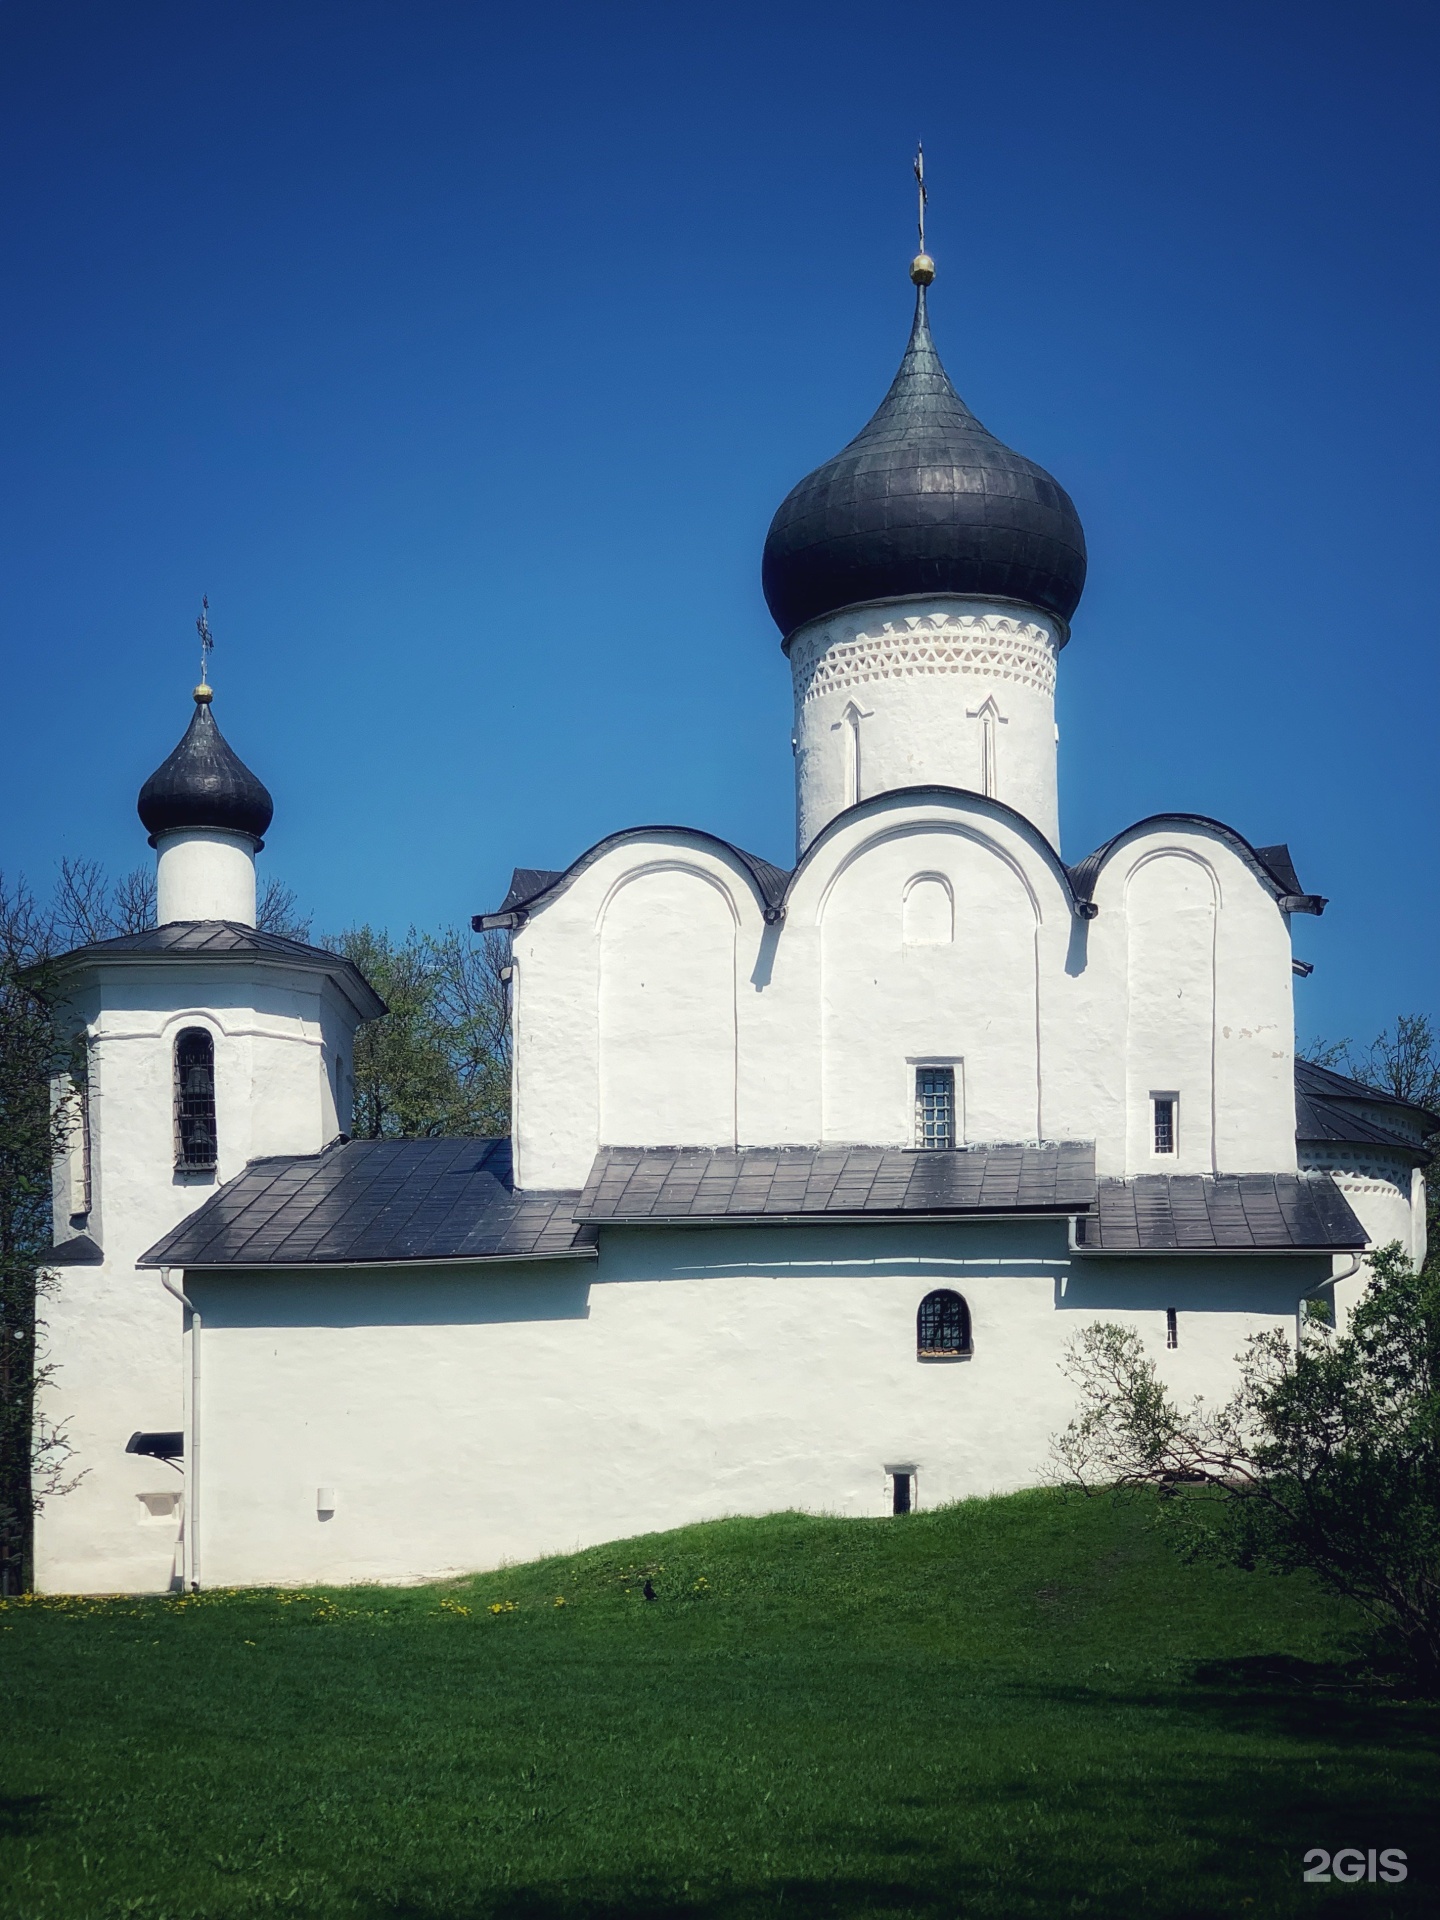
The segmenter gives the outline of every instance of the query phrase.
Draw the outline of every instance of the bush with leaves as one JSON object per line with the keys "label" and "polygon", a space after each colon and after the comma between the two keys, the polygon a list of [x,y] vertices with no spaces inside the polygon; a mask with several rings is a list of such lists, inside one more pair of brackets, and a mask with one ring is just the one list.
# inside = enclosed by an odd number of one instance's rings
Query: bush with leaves
{"label": "bush with leaves", "polygon": [[1239,1359],[1239,1386],[1226,1402],[1177,1404],[1136,1331],[1113,1323],[1096,1323],[1071,1340],[1066,1369],[1080,1390],[1081,1410],[1054,1446],[1064,1473],[1087,1488],[1153,1486],[1169,1493],[1189,1549],[1218,1552],[1246,1567],[1262,1562],[1282,1570],[1306,1569],[1333,1591],[1350,1598],[1429,1686],[1440,1683],[1440,1261],[1417,1274],[1397,1243],[1371,1256],[1372,1280],[1340,1336],[1313,1318],[1303,1321],[1298,1340],[1278,1329],[1253,1335]]}

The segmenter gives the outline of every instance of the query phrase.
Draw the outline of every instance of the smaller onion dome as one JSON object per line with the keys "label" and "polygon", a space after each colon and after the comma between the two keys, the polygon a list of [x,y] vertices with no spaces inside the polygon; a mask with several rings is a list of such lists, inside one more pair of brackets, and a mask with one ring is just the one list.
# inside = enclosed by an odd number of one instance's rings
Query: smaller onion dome
{"label": "smaller onion dome", "polygon": [[898,372],[877,413],[849,445],[795,486],[774,515],[764,549],[762,590],[782,635],[848,606],[920,595],[953,594],[1022,602],[1068,622],[1081,596],[1086,574],[1086,546],[1078,514],[1065,489],[1041,467],[1003,444],[978,421],[955,391],[935,350],[927,319],[926,288],[934,276],[934,262],[923,252],[910,268],[917,292],[913,330]]}
{"label": "smaller onion dome", "polygon": [[251,836],[259,846],[273,816],[273,801],[266,787],[244,764],[225,741],[210,711],[211,689],[203,684],[195,690],[196,711],[182,740],[141,789],[136,808],[154,846],[158,835],[186,829],[222,830]]}

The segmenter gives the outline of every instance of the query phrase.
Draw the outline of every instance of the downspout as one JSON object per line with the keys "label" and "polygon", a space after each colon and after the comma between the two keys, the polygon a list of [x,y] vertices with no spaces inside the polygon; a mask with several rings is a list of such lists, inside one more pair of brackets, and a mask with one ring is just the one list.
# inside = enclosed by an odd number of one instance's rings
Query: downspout
{"label": "downspout", "polygon": [[183,1523],[185,1569],[190,1591],[198,1591],[200,1586],[199,1518],[201,1353],[202,1317],[181,1287],[172,1281],[170,1267],[160,1269],[161,1284],[182,1306],[186,1314],[185,1329],[190,1339],[190,1383],[185,1440],[185,1507]]}
{"label": "downspout", "polygon": [[[1332,1273],[1324,1283],[1326,1287],[1331,1287],[1354,1276],[1359,1269],[1363,1255],[1358,1253],[1353,1253],[1348,1256],[1349,1264],[1341,1271]],[[1305,1309],[1307,1300],[1314,1296],[1306,1295],[1297,1303],[1297,1347],[1306,1323]],[[1331,1329],[1332,1333],[1339,1331],[1338,1312],[1333,1315]]]}

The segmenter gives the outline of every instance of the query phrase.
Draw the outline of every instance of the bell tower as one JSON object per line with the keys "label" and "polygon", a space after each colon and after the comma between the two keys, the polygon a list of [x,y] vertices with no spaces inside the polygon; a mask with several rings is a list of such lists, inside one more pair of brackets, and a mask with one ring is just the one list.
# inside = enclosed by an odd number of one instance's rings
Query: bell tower
{"label": "bell tower", "polygon": [[183,1426],[185,1367],[181,1303],[136,1259],[253,1159],[268,1154],[317,1154],[349,1128],[355,1030],[385,1007],[353,965],[337,955],[256,927],[255,858],[274,813],[270,795],[224,740],[213,717],[211,688],[202,681],[186,735],[140,791],[139,813],[157,852],[158,925],[71,951],[58,964],[67,1014],[88,1065],[67,1153],[55,1172],[53,1290],[45,1306],[53,1376],[42,1394],[46,1418],[66,1425],[78,1487],[46,1505],[36,1521],[36,1586],[49,1591],[163,1591],[179,1579],[185,1462],[126,1450],[133,1434],[178,1435]]}

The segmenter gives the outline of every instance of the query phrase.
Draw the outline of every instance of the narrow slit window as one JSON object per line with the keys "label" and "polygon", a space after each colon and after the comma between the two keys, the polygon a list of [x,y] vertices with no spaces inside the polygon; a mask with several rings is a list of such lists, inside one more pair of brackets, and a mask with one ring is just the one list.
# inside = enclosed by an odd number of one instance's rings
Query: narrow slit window
{"label": "narrow slit window", "polygon": [[214,1169],[217,1152],[213,1038],[206,1030],[190,1029],[178,1035],[175,1052],[176,1165],[183,1170]]}
{"label": "narrow slit window", "polygon": [[1158,1155],[1173,1155],[1177,1150],[1177,1099],[1173,1094],[1152,1096],[1153,1128],[1153,1152]]}
{"label": "narrow slit window", "polygon": [[955,1104],[955,1073],[953,1067],[919,1067],[916,1071],[916,1108],[915,1131],[916,1147],[923,1149],[952,1149],[956,1143]]}
{"label": "narrow slit window", "polygon": [[1173,1349],[1178,1347],[1178,1316],[1176,1308],[1167,1308],[1166,1313],[1166,1342],[1167,1348]]}
{"label": "narrow slit window", "polygon": [[937,1289],[926,1295],[920,1304],[917,1315],[917,1359],[954,1358],[971,1353],[971,1326],[968,1305],[962,1296],[950,1289]]}

